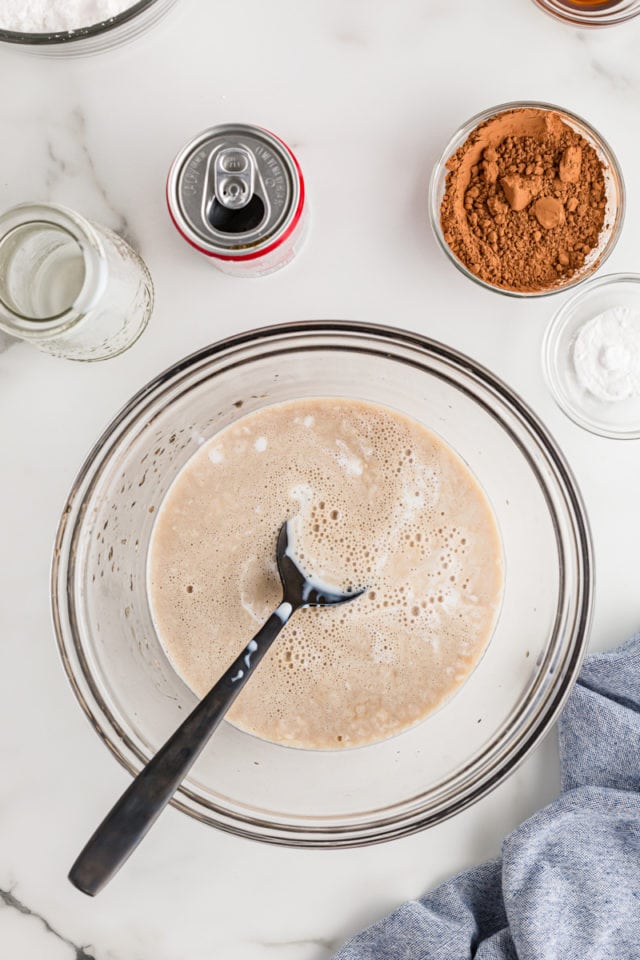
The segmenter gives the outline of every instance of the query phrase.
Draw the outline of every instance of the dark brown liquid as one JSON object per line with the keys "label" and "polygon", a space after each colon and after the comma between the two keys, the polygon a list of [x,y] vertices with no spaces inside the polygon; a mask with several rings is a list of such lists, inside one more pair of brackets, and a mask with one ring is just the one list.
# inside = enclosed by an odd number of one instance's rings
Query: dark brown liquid
{"label": "dark brown liquid", "polygon": [[566,8],[577,10],[587,10],[592,9],[596,11],[609,9],[619,5],[623,0],[561,0],[561,2]]}

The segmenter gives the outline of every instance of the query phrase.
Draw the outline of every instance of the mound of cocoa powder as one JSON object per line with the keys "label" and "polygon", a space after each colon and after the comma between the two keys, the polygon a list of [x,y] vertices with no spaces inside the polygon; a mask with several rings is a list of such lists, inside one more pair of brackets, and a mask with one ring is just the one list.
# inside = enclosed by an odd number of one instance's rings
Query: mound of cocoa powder
{"label": "mound of cocoa powder", "polygon": [[446,242],[459,260],[483,281],[512,291],[533,292],[548,289],[567,280],[583,267],[588,253],[598,246],[599,237],[605,226],[606,202],[604,167],[594,148],[554,112],[533,108],[508,110],[479,125],[447,163],[446,191],[441,206],[441,225]]}

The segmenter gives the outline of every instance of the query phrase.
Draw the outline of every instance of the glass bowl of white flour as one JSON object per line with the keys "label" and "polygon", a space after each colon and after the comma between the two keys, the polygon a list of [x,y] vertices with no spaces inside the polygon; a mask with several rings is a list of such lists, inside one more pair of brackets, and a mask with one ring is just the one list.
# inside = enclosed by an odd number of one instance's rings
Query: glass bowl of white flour
{"label": "glass bowl of white flour", "polygon": [[131,0],[27,0],[0,0],[0,40],[26,52],[49,56],[81,56],[110,49],[136,37],[145,32],[175,5],[176,0],[140,0],[132,5]]}

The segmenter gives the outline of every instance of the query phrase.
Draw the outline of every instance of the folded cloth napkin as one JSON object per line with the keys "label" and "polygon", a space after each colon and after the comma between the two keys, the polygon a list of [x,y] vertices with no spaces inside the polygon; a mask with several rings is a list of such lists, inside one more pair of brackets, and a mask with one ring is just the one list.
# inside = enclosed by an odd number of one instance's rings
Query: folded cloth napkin
{"label": "folded cloth napkin", "polygon": [[389,916],[358,935],[337,954],[334,960],[573,960],[638,960],[640,956],[640,633],[618,649],[588,658],[558,724],[562,792],[557,800],[522,824],[503,842],[501,858],[461,874],[416,901],[407,902]]}

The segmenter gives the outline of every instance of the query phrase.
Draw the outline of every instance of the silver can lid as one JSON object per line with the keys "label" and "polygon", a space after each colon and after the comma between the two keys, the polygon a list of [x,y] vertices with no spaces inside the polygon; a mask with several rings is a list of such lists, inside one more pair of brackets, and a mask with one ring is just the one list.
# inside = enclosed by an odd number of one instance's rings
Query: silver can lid
{"label": "silver can lid", "polygon": [[302,178],[294,156],[283,143],[267,131],[250,125],[230,124],[211,127],[185,146],[173,162],[167,183],[167,199],[174,223],[183,236],[202,251],[211,255],[238,257],[252,256],[277,242],[300,215],[303,196]]}

